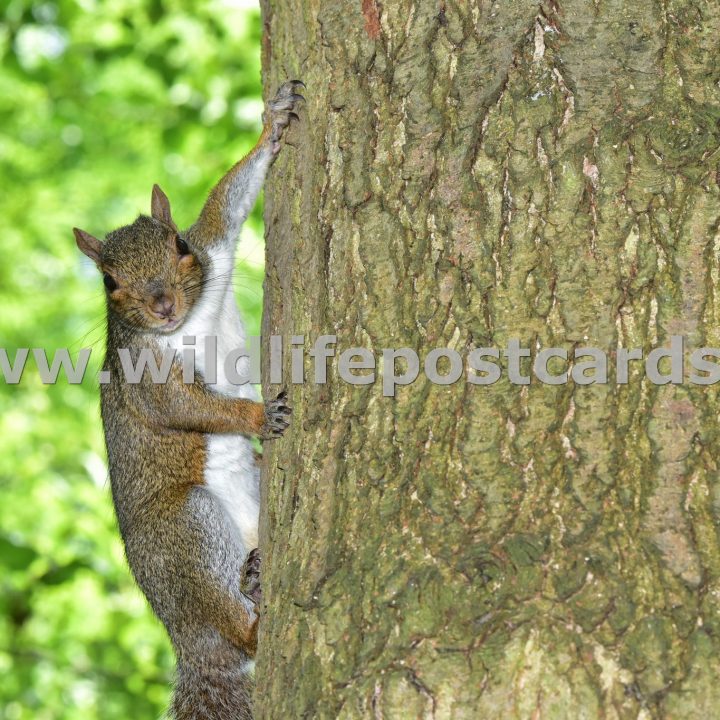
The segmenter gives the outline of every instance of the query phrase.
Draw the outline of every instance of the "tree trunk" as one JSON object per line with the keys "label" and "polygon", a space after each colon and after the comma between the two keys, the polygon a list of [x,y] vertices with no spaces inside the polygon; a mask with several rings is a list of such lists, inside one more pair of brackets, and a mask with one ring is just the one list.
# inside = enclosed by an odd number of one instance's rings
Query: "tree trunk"
{"label": "tree trunk", "polygon": [[325,385],[313,384],[311,359],[306,359],[307,384],[290,387],[295,419],[286,438],[266,445],[264,514],[262,522],[264,609],[257,674],[258,718],[710,718],[720,709],[720,584],[717,386],[651,384],[639,362],[631,363],[628,384],[614,382],[615,347],[652,349],[681,334],[689,347],[720,346],[719,247],[720,4],[713,0],[421,1],[263,0],[265,90],[295,75],[307,82],[307,106],[272,171],[266,194],[267,258],[264,334],[305,335],[306,349],[321,334],[337,334],[339,347],[414,348],[422,359],[433,348],[503,347],[514,337],[525,347],[600,348],[610,354],[609,384],[513,385],[506,374],[494,385],[433,385],[424,377],[384,398],[380,379],[364,388],[343,383],[333,365]]}

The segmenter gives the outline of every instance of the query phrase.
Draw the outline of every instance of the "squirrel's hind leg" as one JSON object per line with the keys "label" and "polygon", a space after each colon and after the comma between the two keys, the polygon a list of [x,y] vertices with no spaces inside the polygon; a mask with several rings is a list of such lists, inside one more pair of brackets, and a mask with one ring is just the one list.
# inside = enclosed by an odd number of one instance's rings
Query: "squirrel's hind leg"
{"label": "squirrel's hind leg", "polygon": [[241,591],[257,605],[259,605],[261,598],[261,587],[260,576],[261,558],[259,549],[255,547],[248,555],[243,566],[241,578]]}

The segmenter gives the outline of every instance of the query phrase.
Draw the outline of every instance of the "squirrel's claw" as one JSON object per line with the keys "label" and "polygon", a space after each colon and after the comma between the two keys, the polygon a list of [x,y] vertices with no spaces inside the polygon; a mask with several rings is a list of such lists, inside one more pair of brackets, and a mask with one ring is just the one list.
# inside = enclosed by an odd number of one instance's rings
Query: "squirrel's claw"
{"label": "squirrel's claw", "polygon": [[274,98],[267,104],[268,118],[272,128],[270,136],[273,144],[273,153],[277,154],[280,148],[279,141],[283,132],[293,119],[300,119],[295,111],[300,103],[305,102],[305,97],[295,92],[297,86],[305,87],[304,82],[297,80],[292,80],[284,83],[279,87]]}
{"label": "squirrel's claw", "polygon": [[241,576],[241,592],[253,601],[257,606],[261,601],[261,585],[260,580],[261,560],[259,548],[251,550],[246,559],[243,566]]}
{"label": "squirrel's claw", "polygon": [[281,437],[289,425],[287,418],[293,413],[291,407],[286,404],[287,392],[283,390],[276,398],[267,402],[265,407],[266,421],[261,434],[261,438],[266,439],[273,439]]}

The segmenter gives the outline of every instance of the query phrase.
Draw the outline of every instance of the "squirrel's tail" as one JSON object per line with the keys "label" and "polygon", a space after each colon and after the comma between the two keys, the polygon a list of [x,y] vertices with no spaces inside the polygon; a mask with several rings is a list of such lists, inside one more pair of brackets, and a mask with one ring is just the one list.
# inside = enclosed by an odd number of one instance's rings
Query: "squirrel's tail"
{"label": "squirrel's tail", "polygon": [[202,667],[179,663],[171,708],[170,717],[175,720],[252,720],[252,695],[254,684],[253,672],[249,663],[244,667]]}

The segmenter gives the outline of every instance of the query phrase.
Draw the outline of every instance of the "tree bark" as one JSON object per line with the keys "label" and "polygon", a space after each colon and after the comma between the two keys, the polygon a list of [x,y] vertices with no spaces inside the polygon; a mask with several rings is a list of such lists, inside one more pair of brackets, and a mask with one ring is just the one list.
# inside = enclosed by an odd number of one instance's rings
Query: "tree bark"
{"label": "tree bark", "polygon": [[514,337],[526,347],[597,347],[610,352],[609,385],[513,385],[504,377],[492,386],[432,385],[423,375],[392,398],[383,397],[381,383],[354,388],[329,371],[327,385],[292,385],[293,424],[285,439],[267,445],[262,530],[264,607],[257,671],[258,718],[708,718],[720,708],[720,584],[717,386],[652,385],[636,361],[624,386],[613,382],[616,346],[650,349],[683,334],[689,347],[720,346],[719,249],[720,4],[713,0],[484,1],[263,0],[265,90],[297,75],[307,83],[307,106],[272,171],[266,194],[267,256],[264,334],[305,335],[306,345],[322,334],[338,334],[338,347],[414,348],[422,358],[433,348],[503,347]]}

